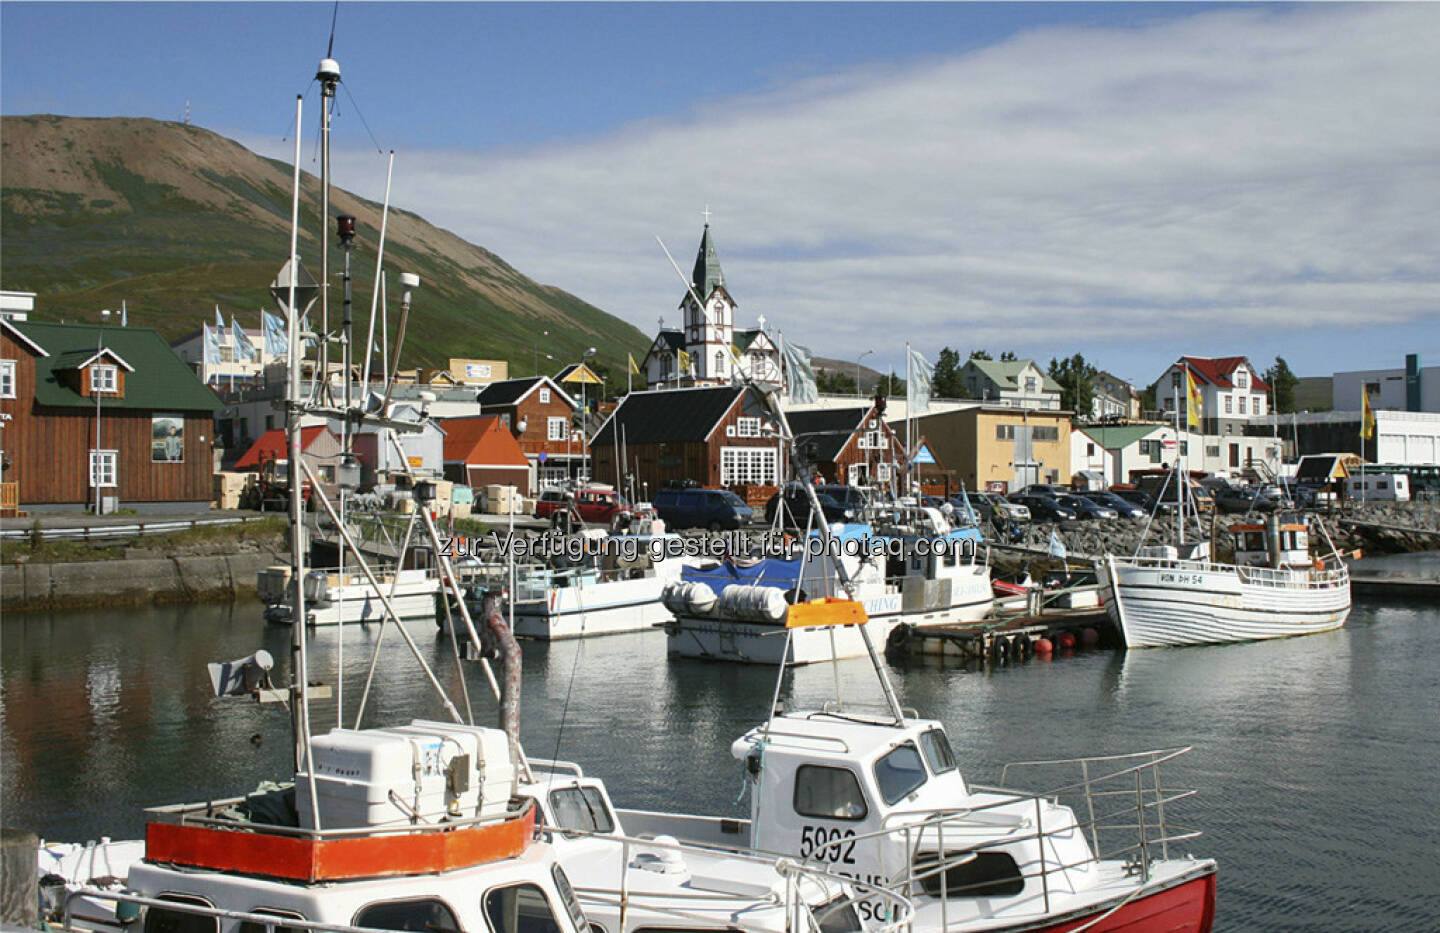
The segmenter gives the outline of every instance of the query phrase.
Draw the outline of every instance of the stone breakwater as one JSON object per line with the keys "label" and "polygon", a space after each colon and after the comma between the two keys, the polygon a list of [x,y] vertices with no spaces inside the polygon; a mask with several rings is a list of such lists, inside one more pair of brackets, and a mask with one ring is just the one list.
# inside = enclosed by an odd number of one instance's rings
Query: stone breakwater
{"label": "stone breakwater", "polygon": [[284,556],[261,551],[229,555],[209,556],[143,557],[113,560],[48,563],[23,562],[0,565],[0,601],[6,612],[63,609],[147,603],[222,601],[255,596],[257,571],[285,560]]}

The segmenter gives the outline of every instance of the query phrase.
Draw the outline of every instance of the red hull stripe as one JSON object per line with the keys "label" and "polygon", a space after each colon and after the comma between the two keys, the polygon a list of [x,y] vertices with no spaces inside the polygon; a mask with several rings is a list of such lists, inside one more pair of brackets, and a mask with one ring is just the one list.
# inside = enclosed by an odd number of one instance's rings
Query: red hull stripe
{"label": "red hull stripe", "polygon": [[1213,924],[1216,889],[1216,875],[1213,871],[1127,903],[1107,914],[1112,908],[1106,908],[1070,918],[1058,923],[1013,928],[1031,933],[1069,933],[1082,930],[1086,933],[1209,933]]}

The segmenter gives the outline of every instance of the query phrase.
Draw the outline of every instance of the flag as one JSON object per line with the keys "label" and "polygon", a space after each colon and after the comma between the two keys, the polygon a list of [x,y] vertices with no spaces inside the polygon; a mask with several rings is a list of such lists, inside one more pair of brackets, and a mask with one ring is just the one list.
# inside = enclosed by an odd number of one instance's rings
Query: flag
{"label": "flag", "polygon": [[265,354],[275,359],[285,358],[287,351],[287,338],[283,319],[266,311],[262,311],[262,328],[264,333],[265,347]]}
{"label": "flag", "polygon": [[802,404],[812,403],[818,400],[818,391],[811,363],[811,352],[807,347],[789,342],[783,342],[783,354],[788,392],[788,399],[791,403]]}
{"label": "flag", "polygon": [[1203,398],[1191,371],[1187,365],[1185,370],[1187,393],[1187,424],[1193,428],[1199,428],[1203,409]]}
{"label": "flag", "polygon": [[218,304],[215,307],[215,326],[217,331],[222,331],[225,327],[225,323],[221,314]]}
{"label": "flag", "polygon": [[236,360],[253,361],[259,357],[256,349],[232,314],[231,330]]}
{"label": "flag", "polygon": [[128,327],[128,312],[124,301],[122,300],[121,327]]}
{"label": "flag", "polygon": [[629,372],[632,374],[640,374],[640,370],[632,354],[627,354],[629,366]]}
{"label": "flag", "polygon": [[680,372],[689,372],[691,369],[691,355],[682,348],[677,351],[677,366]]}
{"label": "flag", "polygon": [[977,516],[973,509],[965,487],[962,484],[961,491],[962,502],[967,519],[972,526],[979,524]]}
{"label": "flag", "polygon": [[910,367],[910,380],[907,386],[907,396],[908,410],[915,414],[922,414],[928,411],[933,378],[933,367],[917,350],[907,348]]}
{"label": "flag", "polygon": [[1362,415],[1360,435],[1361,439],[1373,439],[1375,435],[1376,423],[1376,417],[1370,401],[1368,392],[1362,387]]}
{"label": "flag", "polygon": [[219,343],[218,334],[206,323],[203,327],[203,342],[204,364],[206,368],[217,367],[221,362],[221,353]]}
{"label": "flag", "polygon": [[1047,549],[1049,556],[1063,560],[1067,557],[1067,551],[1063,542],[1059,537],[1057,532],[1052,527]]}

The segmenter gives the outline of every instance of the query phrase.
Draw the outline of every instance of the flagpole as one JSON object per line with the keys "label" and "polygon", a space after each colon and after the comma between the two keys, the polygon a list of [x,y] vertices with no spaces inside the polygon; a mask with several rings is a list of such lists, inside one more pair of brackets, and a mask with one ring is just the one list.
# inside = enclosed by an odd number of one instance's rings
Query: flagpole
{"label": "flagpole", "polygon": [[912,463],[913,451],[911,423],[913,399],[912,395],[913,381],[910,344],[907,340],[906,345],[906,381],[907,397],[906,420],[906,483],[905,494],[909,494],[913,479],[913,468]]}
{"label": "flagpole", "polygon": [[1369,408],[1368,395],[1363,378],[1360,382],[1362,400],[1360,441],[1361,501],[1363,507],[1366,501],[1365,469],[1366,435],[1369,428]]}

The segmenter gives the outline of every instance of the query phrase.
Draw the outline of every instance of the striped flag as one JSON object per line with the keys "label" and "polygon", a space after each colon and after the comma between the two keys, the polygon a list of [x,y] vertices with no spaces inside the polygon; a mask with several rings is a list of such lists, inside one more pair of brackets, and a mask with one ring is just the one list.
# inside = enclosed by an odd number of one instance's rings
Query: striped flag
{"label": "striped flag", "polygon": [[1374,439],[1376,426],[1376,417],[1370,401],[1369,394],[1362,385],[1362,416],[1360,434],[1361,439]]}
{"label": "striped flag", "polygon": [[1199,427],[1203,409],[1203,397],[1194,379],[1192,372],[1188,366],[1185,369],[1187,393],[1187,424],[1194,429]]}

